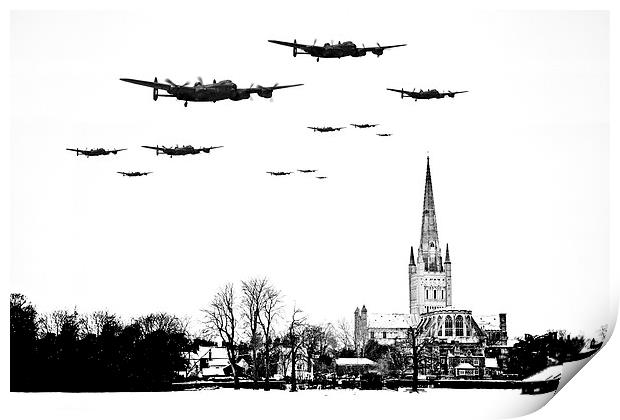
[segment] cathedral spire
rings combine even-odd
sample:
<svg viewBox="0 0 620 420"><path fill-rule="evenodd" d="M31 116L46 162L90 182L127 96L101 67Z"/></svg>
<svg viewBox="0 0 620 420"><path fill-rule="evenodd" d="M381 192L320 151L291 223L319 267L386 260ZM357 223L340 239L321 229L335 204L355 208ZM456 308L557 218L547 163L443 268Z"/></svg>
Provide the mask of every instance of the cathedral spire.
<svg viewBox="0 0 620 420"><path fill-rule="evenodd" d="M445 263L449 263L451 262L450 260L449 247L447 242L446 244L446 252Z"/></svg>
<svg viewBox="0 0 620 420"><path fill-rule="evenodd" d="M413 246L411 246L410 253L410 261L409 265L411 266L415 266L415 262L414 251Z"/></svg>
<svg viewBox="0 0 620 420"><path fill-rule="evenodd" d="M420 246L423 251L427 251L432 242L434 248L437 246L438 238L438 234L435 210L431 175L429 158L427 156L427 162L425 186L424 194L423 209Z"/></svg>
<svg viewBox="0 0 620 420"><path fill-rule="evenodd" d="M440 255L438 233L435 210L429 157L427 155L427 161L425 185L423 206L423 210L421 230L420 245L419 249L423 257L425 265L429 271L441 271Z"/></svg>

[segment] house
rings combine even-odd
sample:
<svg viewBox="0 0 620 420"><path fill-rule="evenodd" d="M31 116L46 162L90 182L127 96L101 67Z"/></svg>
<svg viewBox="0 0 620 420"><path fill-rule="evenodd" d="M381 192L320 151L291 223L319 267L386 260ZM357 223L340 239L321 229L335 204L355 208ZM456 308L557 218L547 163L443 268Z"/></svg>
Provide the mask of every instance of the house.
<svg viewBox="0 0 620 420"><path fill-rule="evenodd" d="M296 354L295 371L296 380L301 381L310 381L314 379L314 361L309 358L306 349L302 347L303 348L298 349ZM278 365L278 369L277 373L283 377L291 377L293 367L291 363L291 349L287 346L283 346L280 353L280 359Z"/></svg>
<svg viewBox="0 0 620 420"><path fill-rule="evenodd" d="M199 346L195 352L189 352L185 353L186 359L186 371L178 372L181 376L188 377L196 377L201 378L219 376L232 376L232 369L229 362L227 351L225 347L214 345L216 346ZM237 374L244 375L249 365L244 356L238 356L236 362Z"/></svg>
<svg viewBox="0 0 620 420"><path fill-rule="evenodd" d="M334 363L336 368L336 372L338 376L356 376L369 371L377 366L377 363L367 358L356 357L354 358L338 358L334 360Z"/></svg>

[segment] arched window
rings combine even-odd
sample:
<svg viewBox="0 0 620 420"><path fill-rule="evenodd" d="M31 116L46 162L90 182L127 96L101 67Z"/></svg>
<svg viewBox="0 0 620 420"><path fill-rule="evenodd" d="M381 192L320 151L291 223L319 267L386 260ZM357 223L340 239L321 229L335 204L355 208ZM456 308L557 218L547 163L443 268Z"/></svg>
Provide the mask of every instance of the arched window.
<svg viewBox="0 0 620 420"><path fill-rule="evenodd" d="M437 291L435 290L433 290L433 299L437 299Z"/></svg>
<svg viewBox="0 0 620 420"><path fill-rule="evenodd" d="M425 288L425 296L427 300L429 297L428 288Z"/></svg>
<svg viewBox="0 0 620 420"><path fill-rule="evenodd" d="M441 336L443 335L442 330L442 318L443 317L439 316L437 322L437 336Z"/></svg>
<svg viewBox="0 0 620 420"><path fill-rule="evenodd" d="M455 323L456 336L463 336L463 317L460 315L459 314L456 318Z"/></svg>
<svg viewBox="0 0 620 420"><path fill-rule="evenodd" d="M445 325L445 335L448 336L452 336L453 334L453 325L452 318L448 315L449 316L446 316L444 327Z"/></svg>
<svg viewBox="0 0 620 420"><path fill-rule="evenodd" d="M444 291L442 288L441 293L441 298L443 301L444 297Z"/></svg>

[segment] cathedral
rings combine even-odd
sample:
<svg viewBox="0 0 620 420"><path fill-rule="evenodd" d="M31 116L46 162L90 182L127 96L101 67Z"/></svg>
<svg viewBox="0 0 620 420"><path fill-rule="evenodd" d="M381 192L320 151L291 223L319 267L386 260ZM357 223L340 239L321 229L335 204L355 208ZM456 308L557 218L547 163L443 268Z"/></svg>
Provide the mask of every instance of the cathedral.
<svg viewBox="0 0 620 420"><path fill-rule="evenodd" d="M354 314L354 338L356 354L362 355L367 342L373 340L384 345L393 345L407 340L410 329L415 328L417 340L429 340L435 343L441 362L440 373L450 376L470 376L477 377L490 376L488 369L498 368L497 359L484 357L490 350L501 353L507 345L506 315L474 318L471 310L453 308L452 270L448 243L444 255L440 246L434 200L429 157L427 158L420 238L417 252L411 246L408 271L409 301L409 313L369 313L365 305L360 309L356 308Z"/></svg>

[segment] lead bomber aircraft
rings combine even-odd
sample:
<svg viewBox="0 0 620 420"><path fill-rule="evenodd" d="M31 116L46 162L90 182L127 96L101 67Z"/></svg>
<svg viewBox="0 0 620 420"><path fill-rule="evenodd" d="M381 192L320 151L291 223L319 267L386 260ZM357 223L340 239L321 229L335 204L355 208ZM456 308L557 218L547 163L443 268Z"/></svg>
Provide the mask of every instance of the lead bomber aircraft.
<svg viewBox="0 0 620 420"><path fill-rule="evenodd" d="M382 46L377 42L377 47L365 47L362 43L362 48L357 47L356 44L350 41L334 43L326 43L322 46L316 46L316 38L313 45L299 44L295 39L292 43L288 42L273 40L268 40L268 42L293 48L293 56L295 57L299 54L306 54L316 58L317 63L320 58L340 58L349 56L354 57L358 57L365 56L367 52L371 52L378 57L382 55L384 50L387 49L406 46L405 44ZM301 50L304 52L297 52Z"/></svg>
<svg viewBox="0 0 620 420"><path fill-rule="evenodd" d="M218 82L214 79L212 84L204 84L202 78L198 76L198 80L192 87L188 81L182 85L177 85L169 79L164 80L167 83L161 83L155 78L153 82L124 78L119 79L122 81L148 87L153 88L153 100L157 100L160 97L174 97L178 100L184 101L184 106L187 107L188 102L216 102L222 100L229 99L235 101L250 99L251 94L255 93L259 96L265 98L271 98L274 90L300 86L304 84L298 84L279 86L277 83L270 87L264 87L260 85L254 87L253 84L248 88L238 88L236 84L229 80L223 80ZM167 91L167 94L160 94L159 90Z"/></svg>

